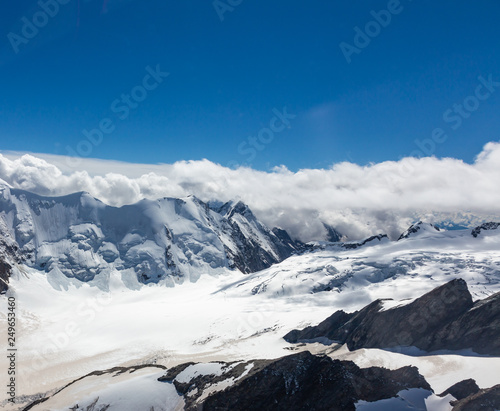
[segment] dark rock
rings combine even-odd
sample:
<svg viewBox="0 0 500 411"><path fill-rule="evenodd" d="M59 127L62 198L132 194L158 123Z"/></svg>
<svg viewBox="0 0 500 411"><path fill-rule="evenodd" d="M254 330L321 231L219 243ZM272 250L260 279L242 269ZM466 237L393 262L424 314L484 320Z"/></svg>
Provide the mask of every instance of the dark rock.
<svg viewBox="0 0 500 411"><path fill-rule="evenodd" d="M456 279L433 290L409 304L381 311L384 300L377 300L357 312L348 315L340 310L316 327L309 327L301 331L293 330L284 337L288 342L296 342L324 337L330 340L347 345L352 350L363 348L387 348L403 346L413 346L426 351L471 349L480 354L500 355L500 293L495 294L486 299L474 303L465 283L462 279Z"/></svg>
<svg viewBox="0 0 500 411"><path fill-rule="evenodd" d="M175 377L185 370L187 368L190 366L196 364L193 362L187 362L189 363L184 363L169 369L168 370L162 377L158 378L158 381L162 382L166 382L170 383L174 381Z"/></svg>
<svg viewBox="0 0 500 411"><path fill-rule="evenodd" d="M398 239L398 241L404 239L409 238L412 234L416 234L419 230L421 230L425 223L421 221L417 223L412 225L403 233L402 233ZM429 226L433 228L437 231L441 230L436 226L432 224L428 224Z"/></svg>
<svg viewBox="0 0 500 411"><path fill-rule="evenodd" d="M220 363L220 371L214 374L192 373L191 379L176 380L180 374L194 363L189 363L180 365L167 370L163 366L147 364L129 367L117 367L107 370L95 371L73 381L47 396L36 400L24 408L25 411L38 407L43 408L43 403L54 397L67 398L68 389L76 383L84 384L87 378L102 378L104 385L118 375L132 379L136 371L146 368L153 368L166 371L157 381L173 384L177 391L184 399L184 409L189 411L200 410L246 410L355 410L355 404L361 400L370 402L395 397L402 390L420 388L431 391L431 388L415 367L405 367L395 370L376 367L361 369L351 361L334 360L327 356L316 356L307 351L273 360L254 360L246 362ZM72 409L103 410L117 405L105 403L97 398L84 408L78 406L82 399L72 397ZM149 409L149 404L144 404L144 409Z"/></svg>
<svg viewBox="0 0 500 411"><path fill-rule="evenodd" d="M8 234L0 231L0 294L5 294L8 288L9 279L12 273L12 263L21 263L22 261L17 245L10 239Z"/></svg>
<svg viewBox="0 0 500 411"><path fill-rule="evenodd" d="M4 294L8 289L8 286L9 278L11 274L11 269L12 267L6 262L2 260L0 260L0 294Z"/></svg>
<svg viewBox="0 0 500 411"><path fill-rule="evenodd" d="M481 231L486 230L493 230L498 228L499 226L500 228L500 223L490 222L489 222L481 225L472 229L471 234L474 238L476 238L480 235Z"/></svg>
<svg viewBox="0 0 500 411"><path fill-rule="evenodd" d="M287 342L296 343L313 340L323 337L333 341L337 336L335 332L350 319L358 313L348 314L341 310L336 312L318 325L314 327L307 327L302 330L293 330L291 331L283 337Z"/></svg>
<svg viewBox="0 0 500 411"><path fill-rule="evenodd" d="M247 205L241 202L235 204L231 202L226 203L216 210L220 214L228 220L227 234L231 236L237 246L236 252L226 247L226 254L234 261L234 267L239 269L242 273L251 273L265 269L276 263L283 261L294 253L302 249L302 243L292 240L286 231L279 228L275 228L271 231L261 223L254 215ZM270 252L261 245L258 238L244 236L241 225L255 228L268 242L275 253Z"/></svg>
<svg viewBox="0 0 500 411"><path fill-rule="evenodd" d="M500 384L493 387L486 389L482 389L478 392L461 400L457 401L452 401L451 404L453 407L452 411L494 411L500 409Z"/></svg>
<svg viewBox="0 0 500 411"><path fill-rule="evenodd" d="M331 242L338 242L342 240L343 235L339 232L333 227L327 224L323 223L324 228L325 227L327 233L326 240L326 241Z"/></svg>
<svg viewBox="0 0 500 411"><path fill-rule="evenodd" d="M386 234L380 234L378 235L372 236L366 239L361 242L355 243L343 243L342 242L341 247L347 249L356 249L365 245L373 241L378 240L379 242L388 237Z"/></svg>
<svg viewBox="0 0 500 411"><path fill-rule="evenodd" d="M441 397L451 394L456 400L461 400L476 393L480 391L479 387L474 379L469 379L458 382L449 388L439 395Z"/></svg>
<svg viewBox="0 0 500 411"><path fill-rule="evenodd" d="M447 323L466 311L472 306L472 299L464 280L454 280L433 290L411 303L401 307L384 311L378 311L381 306L381 301L373 303L359 313L361 318L355 318L357 324L352 325L346 324L341 331L345 331L347 346L352 350L362 348L383 348L401 346L415 346L424 350L428 348L427 339L435 333L442 325Z"/></svg>
<svg viewBox="0 0 500 411"><path fill-rule="evenodd" d="M280 243L278 243L278 248L283 247L289 248L285 252L290 254L290 250L295 250L299 251L303 248L304 244L299 241L292 239L286 231L278 227L275 227L270 231L279 239Z"/></svg>
<svg viewBox="0 0 500 411"><path fill-rule="evenodd" d="M467 311L451 322L444 325L431 336L428 337L426 348L428 351L443 349L457 350L461 349L472 348L477 354L500 355L500 293L497 293L487 298L476 302L471 309Z"/></svg>
<svg viewBox="0 0 500 411"><path fill-rule="evenodd" d="M315 356L306 351L273 361L256 372L250 374L228 388L210 395L203 403L203 410L319 410L355 410L355 403L360 400L375 401L396 396L399 391L410 388L422 388L430 390L430 387L415 367L406 367L393 371L376 367L361 369L350 361L333 360L326 356Z"/></svg>

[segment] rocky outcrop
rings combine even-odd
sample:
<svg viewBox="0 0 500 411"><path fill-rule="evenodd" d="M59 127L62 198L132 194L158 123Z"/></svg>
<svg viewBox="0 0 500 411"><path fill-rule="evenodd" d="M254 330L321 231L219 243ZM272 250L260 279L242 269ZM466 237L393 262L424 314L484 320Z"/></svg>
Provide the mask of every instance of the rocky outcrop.
<svg viewBox="0 0 500 411"><path fill-rule="evenodd" d="M309 326L302 330L293 330L283 337L288 342L292 343L305 342L309 342L320 339L325 339L333 342L333 340L339 341L338 330L359 312L351 313L352 314L346 313L342 310L339 310L318 325L316 326Z"/></svg>
<svg viewBox="0 0 500 411"><path fill-rule="evenodd" d="M414 346L426 351L471 349L480 354L500 355L500 292L484 300L474 303L464 280L456 279L428 293L409 304L389 309L384 309L384 300L377 300L359 311L349 314L339 311L315 327L309 327L303 330L294 330L283 337L286 341L294 343L323 337L336 342L346 344L350 350L365 348L389 348L403 346Z"/></svg>
<svg viewBox="0 0 500 411"><path fill-rule="evenodd" d="M476 238L480 235L482 231L498 229L499 226L500 228L500 223L493 222L489 222L481 225L472 229L471 234L474 238Z"/></svg>
<svg viewBox="0 0 500 411"><path fill-rule="evenodd" d="M341 246L342 248L352 250L352 249L356 249L365 245L372 242L375 242L375 240L379 240L377 241L380 242L385 239L389 240L388 239L388 236L385 234L381 234L373 236L372 236L360 242L348 243L342 243Z"/></svg>
<svg viewBox="0 0 500 411"><path fill-rule="evenodd" d="M11 268L12 268L7 262L3 261L0 258L0 294L3 294L8 290L8 286L9 278L11 274Z"/></svg>
<svg viewBox="0 0 500 411"><path fill-rule="evenodd" d="M8 288L9 279L12 273L12 263L20 263L23 261L19 256L19 252L18 248L15 243L11 239L9 234L6 229L4 221L0 218L0 294L5 294Z"/></svg>
<svg viewBox="0 0 500 411"><path fill-rule="evenodd" d="M415 367L405 367L393 371L377 367L361 369L350 361L333 360L329 357L313 355L307 351L274 360L263 360L230 366L226 365L226 371L213 376L199 375L188 381L176 382L176 378L187 368L183 366L168 371L163 381L173 382L185 399L187 410L203 409L207 411L216 410L325 410L355 410L355 403L361 400L368 401L377 401L382 399L396 397L398 392L410 388L422 388L430 390L430 387ZM218 385L222 388L213 390Z"/></svg>
<svg viewBox="0 0 500 411"><path fill-rule="evenodd" d="M232 268L236 268L245 273L251 273L262 270L289 257L294 252L300 249L302 243L293 241L285 230L277 228L270 230L256 218L248 206L240 201L235 204L232 202L228 202L215 211L228 221L225 227L225 233L231 238L232 242L236 247L225 246L226 255L233 261Z"/></svg>
<svg viewBox="0 0 500 411"><path fill-rule="evenodd" d="M428 231L435 232L435 231L439 232L440 228L432 224L426 223L420 221L417 223L412 225L403 233L402 233L398 239L398 241L408 238L417 233L420 231Z"/></svg>
<svg viewBox="0 0 500 411"><path fill-rule="evenodd" d="M323 225L326 230L327 235L326 236L326 241L331 242L341 242L344 237L342 234L333 227L325 223L323 223Z"/></svg>
<svg viewBox="0 0 500 411"><path fill-rule="evenodd" d="M361 369L351 361L334 360L326 356L317 356L307 351L273 360L256 360L235 362L187 363L168 369L159 365L144 365L128 367L118 367L102 371L95 371L73 381L62 388L23 407L24 411L59 409L103 411L107 409L154 410L164 409L205 410L249 411L256 410L355 410L355 404L361 400L370 402L397 397L400 391L416 388L432 391L429 385L415 367L404 367L396 370L374 367Z"/></svg>
<svg viewBox="0 0 500 411"><path fill-rule="evenodd" d="M474 379L468 379L459 382L455 384L449 388L439 395L440 397L444 397L450 393L456 400L461 400L477 393L481 390Z"/></svg>
<svg viewBox="0 0 500 411"><path fill-rule="evenodd" d="M451 404L453 406L452 411L494 411L500 409L500 384L495 386L487 389L481 389L476 393L461 400L457 401L452 401Z"/></svg>
<svg viewBox="0 0 500 411"><path fill-rule="evenodd" d="M440 329L426 339L427 344L425 349L429 351L444 349L457 350L471 348L476 352L480 354L500 356L500 293L496 293L488 298L475 302L471 309L465 312L453 321L443 325Z"/></svg>

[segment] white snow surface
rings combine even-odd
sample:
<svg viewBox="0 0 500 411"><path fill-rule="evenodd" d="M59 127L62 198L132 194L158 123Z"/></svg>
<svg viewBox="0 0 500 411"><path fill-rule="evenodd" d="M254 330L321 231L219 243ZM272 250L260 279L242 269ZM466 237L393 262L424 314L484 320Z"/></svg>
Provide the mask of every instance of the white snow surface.
<svg viewBox="0 0 500 411"><path fill-rule="evenodd" d="M176 380L181 383L186 383L195 378L199 376L203 376L208 375L218 376L222 375L223 367L223 363L212 362L214 363L200 363L192 365L188 367L179 374L177 375Z"/></svg>
<svg viewBox="0 0 500 411"><path fill-rule="evenodd" d="M3 214L0 220L7 227L17 227L13 235L40 249L39 257L49 265L52 257L85 268L86 272L124 250L131 267L112 263L91 281L83 282L69 277L57 267L48 271L40 267L15 264L8 295L14 295L17 301L18 397L26 405L32 398L22 396L48 393L92 371L141 364L160 364L168 367L187 362L213 363L208 366L198 366L200 372L217 372L215 361L245 361L261 358L277 358L291 353L294 346L285 342L281 337L293 329L317 324L337 310L354 311L379 298L394 298L392 306L405 303L455 278L466 280L474 299L482 299L500 290L500 230L485 230L475 239L470 230L448 231L423 231L400 241L384 241L349 250L330 244L317 245L316 249L302 255L296 255L263 271L248 275L230 269L218 259L225 239L215 238L212 231L193 229L202 219L211 219L211 213L202 215L194 200L186 199L180 207L177 200L166 199L158 202L143 201L126 212L122 218L138 218L137 213L152 220L162 213L162 218L156 232L117 232L118 242L101 241L101 236L110 220L105 218L101 227L82 221L70 221L71 237L63 232L50 204L39 204L39 214L23 220L26 224L11 224L23 217L23 208ZM406 365L416 365L437 394L463 379L474 378L483 389L500 383L500 358L481 357L469 352L414 355L373 349L350 352L344 347L330 354L334 358L351 359L362 367L383 366L393 369ZM137 280L137 265L148 262L150 270L156 262L158 238L168 241L162 223L170 218L169 223L180 240L175 259L185 266L190 279L180 286L166 288L164 282L144 285ZM121 386L116 379L100 393L99 405L106 398L115 404L120 400L112 395L126 387L127 377ZM157 393L152 370L135 382L150 386L152 399L165 395L177 404L172 392ZM75 398L93 401L98 390L93 388L84 395L84 387L74 386L79 390L60 407L65 407ZM6 335L6 299L0 296L0 335ZM430 410L446 409L444 403L431 396L425 402ZM89 196L67 197L67 204L96 201ZM304 349L321 352L328 348L320 344L308 344ZM7 359L0 356L0 369L7 369ZM0 396L0 407L11 408ZM5 352L7 340L2 339L0 349ZM1 373L0 382L3 386L7 374ZM198 256L194 265L189 253ZM215 270L218 275L200 275ZM182 236L187 230L197 235ZM121 219L112 222L117 228ZM143 376L132 373L130 378Z"/></svg>
<svg viewBox="0 0 500 411"><path fill-rule="evenodd" d="M298 303L304 299L314 299L319 304L327 294L320 291L330 290L338 294L337 301L343 301L345 309L359 308L360 303L369 304L374 298L391 298L398 300L392 306L406 304L412 301L400 301L417 297L454 278L462 278L467 282L474 299L482 299L500 290L500 229L484 231L476 238L472 237L470 229L451 231L423 231L399 241L381 241L375 240L354 250L346 250L335 244L328 245L324 244L316 251L302 255L295 255L267 269L247 276L230 284L220 290L226 295L251 295L258 294L271 299L281 297ZM392 302L387 302L385 307L389 308Z"/></svg>
<svg viewBox="0 0 500 411"><path fill-rule="evenodd" d="M57 395L31 409L35 411L47 410L56 411L66 411L71 407L78 405L79 409L86 409L93 403L95 408L90 408L97 410L109 405L108 411L128 411L149 410L174 411L183 409L184 400L177 392L172 384L157 381L165 373L157 368L150 367L131 372L120 373L116 372L99 376L89 376L73 384L64 390L64 395Z"/></svg>
<svg viewBox="0 0 500 411"><path fill-rule="evenodd" d="M218 275L234 267L232 257L227 250L237 255L245 251L240 238L231 224L239 229L244 240L251 239L254 245L268 252L276 262L280 260L275 243L277 239L274 233L257 220L249 210L243 214L233 213L229 217L215 211L193 196L182 198L165 198L157 200L146 200L119 208L108 206L86 193L77 193L63 197L44 197L0 185L0 234L12 243L17 242L28 266L43 271L52 276L63 276L85 282L90 282L104 290L108 290L110 277L114 271L124 272L132 267L141 283L160 283L165 286L173 286L188 281L194 282L202 275ZM228 203L226 208L229 213L239 204Z"/></svg>

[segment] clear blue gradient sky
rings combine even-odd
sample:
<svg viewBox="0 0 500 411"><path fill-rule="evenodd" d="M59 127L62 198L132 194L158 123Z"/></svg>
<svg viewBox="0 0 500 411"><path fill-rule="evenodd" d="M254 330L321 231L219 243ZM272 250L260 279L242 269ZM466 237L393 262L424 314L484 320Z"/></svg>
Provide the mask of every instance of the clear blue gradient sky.
<svg viewBox="0 0 500 411"><path fill-rule="evenodd" d="M46 6L53 16L45 19L37 1L19 0L0 6L0 149L66 155L79 147L92 148L85 156L134 162L163 163L206 158L223 165L246 164L262 171L283 164L293 171L302 168L324 168L342 160L363 164L397 159L422 151L414 141L427 141L426 154L458 158L470 163L486 142L500 139L500 86L481 86L479 99L473 97L481 83L478 76L500 82L500 4L497 0L467 1L430 1L421 0L342 2L328 0L306 1L221 0L216 5L211 1L66 0ZM344 42L355 48L356 27L363 31L380 10L392 10L390 23L383 12L385 26L369 24L372 31L369 44L346 57L339 45ZM150 91L135 89L139 102L122 100L134 87L141 86L147 74L159 67L170 76L145 79ZM102 142L81 144L86 138L81 131L98 128L101 121L104 130ZM442 128L448 138L437 135L437 143L429 144L435 128ZM286 107L289 117L284 123L273 118ZM30 28L22 27L35 19L40 27ZM261 130L274 128L273 135ZM363 40L358 33L358 47ZM466 101L468 109L459 108Z"/></svg>

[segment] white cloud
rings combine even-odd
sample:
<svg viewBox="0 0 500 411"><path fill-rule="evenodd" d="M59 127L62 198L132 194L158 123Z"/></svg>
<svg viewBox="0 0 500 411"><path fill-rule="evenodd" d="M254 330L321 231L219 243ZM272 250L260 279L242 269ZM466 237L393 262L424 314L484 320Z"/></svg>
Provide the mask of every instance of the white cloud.
<svg viewBox="0 0 500 411"><path fill-rule="evenodd" d="M85 159L74 169L72 160L62 156L5 152L0 155L0 178L10 185L45 195L62 195L77 191L87 191L108 204L119 205L133 203L143 198L180 197L193 194L205 201L240 199L249 205L260 219L269 225L283 227L296 237L306 240L320 237L324 233L321 221L328 222L352 239L383 232L396 236L414 220L421 216L434 221L452 216L455 221L469 221L472 215L493 218L500 215L500 143L492 142L486 145L473 164L450 158L404 158L397 162L385 162L363 166L345 162L333 165L330 169L308 169L292 172L282 166L269 173L242 167L234 170L208 161L183 161L172 164L150 165L91 159Z"/></svg>

